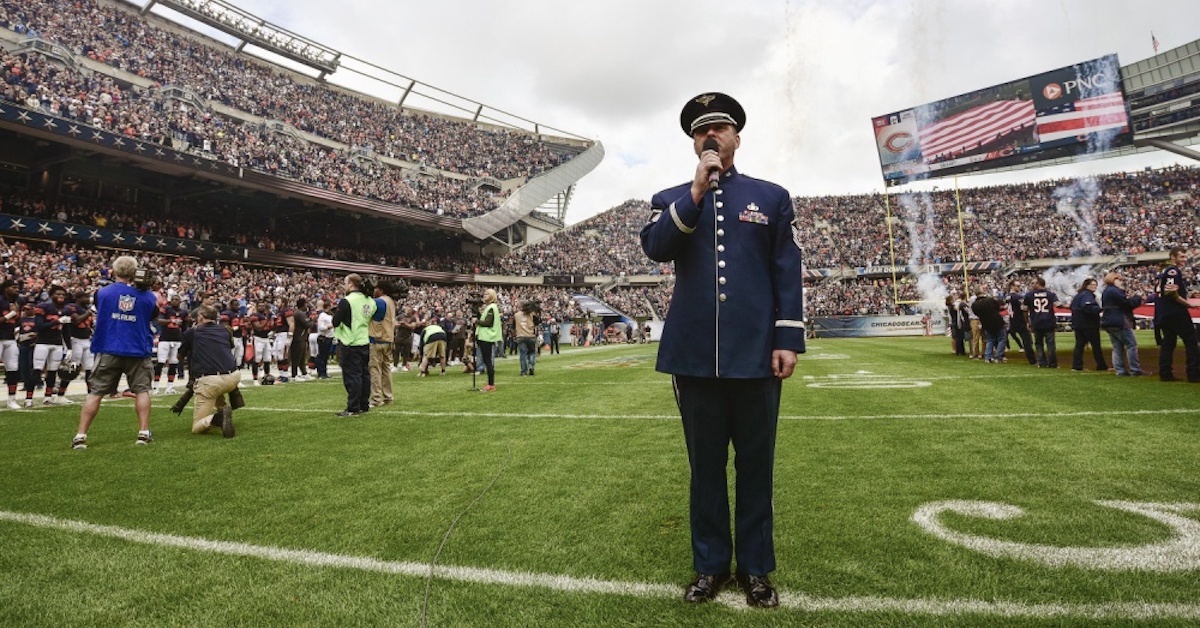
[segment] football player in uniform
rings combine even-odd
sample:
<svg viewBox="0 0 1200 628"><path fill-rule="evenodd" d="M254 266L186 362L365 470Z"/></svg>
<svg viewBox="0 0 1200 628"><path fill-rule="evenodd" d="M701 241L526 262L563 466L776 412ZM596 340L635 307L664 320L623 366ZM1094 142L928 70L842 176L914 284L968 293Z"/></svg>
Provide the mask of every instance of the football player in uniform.
<svg viewBox="0 0 1200 628"><path fill-rule="evenodd" d="M33 366L35 371L39 371L45 385L44 394L44 405L64 405L73 403L65 397L65 384L57 388L57 397L54 393L58 377L58 371L65 353L63 326L71 322L70 317L62 314L62 309L66 306L67 292L63 286L52 286L50 293L50 299L36 306L34 312L37 319L36 330L37 334L33 357Z"/></svg>
<svg viewBox="0 0 1200 628"><path fill-rule="evenodd" d="M287 299L280 299L273 321L274 340L271 351L272 359L276 362L279 374L278 381L282 383L288 381L287 377L289 365L289 354L290 340L295 330L294 308L288 305Z"/></svg>
<svg viewBox="0 0 1200 628"><path fill-rule="evenodd" d="M259 371L261 366L263 372L262 375L265 380L270 374L271 355L273 351L273 346L270 338L273 321L267 302L261 302L256 305L256 310L246 319L246 323L249 327L253 344L253 358L251 366L255 386L260 384Z"/></svg>
<svg viewBox="0 0 1200 628"><path fill-rule="evenodd" d="M17 409L21 407L17 397L17 387L21 380L20 363L16 334L21 314L21 300L19 296L19 285L11 279L0 284L0 358L3 362L7 391L7 409Z"/></svg>
<svg viewBox="0 0 1200 628"><path fill-rule="evenodd" d="M36 345L38 318L35 312L36 308L33 303L25 302L21 308L21 313L18 319L16 335L18 346L20 376L23 383L24 400L23 408L33 408L33 400L36 387L40 380L40 371L34 368L34 354Z"/></svg>
<svg viewBox="0 0 1200 628"><path fill-rule="evenodd" d="M241 368L245 362L245 329L240 312L240 304L238 300L234 299L228 303L228 309L220 313L220 323L230 330L233 341L233 356L236 364Z"/></svg>
<svg viewBox="0 0 1200 628"><path fill-rule="evenodd" d="M168 373L168 384L164 394L174 394L178 392L174 386L177 376L183 375L178 353L187 319L186 312L182 309L179 294L173 294L166 305L160 307L157 320L157 324L160 330L157 352L157 360L154 367L154 380L152 394L159 395L162 372L166 365Z"/></svg>
<svg viewBox="0 0 1200 628"><path fill-rule="evenodd" d="M71 357L73 363L77 364L84 373L85 381L90 389L91 372L94 366L94 357L90 349L94 323L94 313L91 307L91 299L88 293L81 291L76 293L74 303L68 303L63 312L69 316L70 321L67 327L69 337Z"/></svg>

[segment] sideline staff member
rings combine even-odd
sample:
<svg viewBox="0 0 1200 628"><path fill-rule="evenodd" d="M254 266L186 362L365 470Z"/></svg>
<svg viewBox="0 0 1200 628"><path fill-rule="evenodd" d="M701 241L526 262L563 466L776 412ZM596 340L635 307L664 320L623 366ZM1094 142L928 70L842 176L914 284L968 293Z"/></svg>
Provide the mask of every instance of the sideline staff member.
<svg viewBox="0 0 1200 628"><path fill-rule="evenodd" d="M104 396L116 393L121 375L125 375L129 388L135 395L135 409L139 424L139 433L135 444L146 445L152 441L149 420L151 408L150 392L153 378L153 336L150 325L158 313L157 298L153 292L136 288L132 284L138 268L137 260L129 256L119 256L114 261L112 267L115 282L99 290L96 295L96 321L91 350L97 357L91 382L92 387L82 407L78 431L72 442L72 449L87 449L87 432L98 411Z"/></svg>
<svg viewBox="0 0 1200 628"><path fill-rule="evenodd" d="M343 286L346 294L339 302L333 317L334 331L339 344L339 359L342 369L343 381L347 394L347 408L335 415L341 417L355 416L369 411L369 397L371 389L369 367L369 338L368 325L376 311L376 304L373 299L365 296L361 289L362 279L357 273L346 275Z"/></svg>
<svg viewBox="0 0 1200 628"><path fill-rule="evenodd" d="M651 260L675 262L677 279L658 354L656 370L672 374L676 398L681 413L691 469L690 514L695 580L688 585L683 598L690 603L712 600L729 581L733 549L726 471L729 443L735 447L737 580L750 606L774 607L779 598L767 575L776 568L773 541L773 467L781 382L791 376L799 353L804 351L801 254L793 226L794 213L790 195L780 186L740 174L733 164L747 116L738 102L723 93L706 93L689 100L679 119L700 159L690 182L657 193L651 201L653 213L641 232L642 247Z"/></svg>

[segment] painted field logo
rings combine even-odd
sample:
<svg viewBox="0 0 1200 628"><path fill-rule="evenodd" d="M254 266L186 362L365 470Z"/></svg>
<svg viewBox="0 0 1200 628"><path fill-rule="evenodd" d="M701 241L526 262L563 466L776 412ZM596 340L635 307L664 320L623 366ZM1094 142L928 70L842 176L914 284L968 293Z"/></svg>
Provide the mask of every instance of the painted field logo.
<svg viewBox="0 0 1200 628"><path fill-rule="evenodd" d="M626 368L638 366L645 362L645 358L641 356L624 356L598 360L594 360L579 362L571 365L567 368L578 369L619 368Z"/></svg>
<svg viewBox="0 0 1200 628"><path fill-rule="evenodd" d="M997 558L1010 558L1036 562L1052 567L1072 567L1111 571L1135 571L1176 572L1200 570L1200 521L1186 517L1181 514L1200 511L1200 504L1190 503L1169 504L1116 501L1095 501L1098 505L1141 515L1166 525L1171 531L1171 537L1164 541L1136 546L1098 547L1065 547L1007 541L956 532L946 527L939 519L942 512L953 512L963 516L1007 520L1023 516L1025 511L1015 506L996 502L951 500L924 504L914 514L911 519L925 531L948 542Z"/></svg>

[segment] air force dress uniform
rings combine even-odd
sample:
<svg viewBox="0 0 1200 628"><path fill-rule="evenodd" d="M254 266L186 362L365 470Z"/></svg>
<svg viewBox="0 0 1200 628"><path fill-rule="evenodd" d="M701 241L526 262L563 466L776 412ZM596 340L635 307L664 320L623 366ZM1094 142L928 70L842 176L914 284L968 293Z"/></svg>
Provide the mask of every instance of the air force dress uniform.
<svg viewBox="0 0 1200 628"><path fill-rule="evenodd" d="M698 574L727 574L734 554L726 476L729 442L735 446L737 570L739 574L764 575L774 570L772 489L775 439L781 383L772 370L772 351L782 349L803 353L804 345L801 251L793 230L794 211L789 193L779 185L743 175L731 166L720 174L719 186L705 193L700 204L693 202L690 182L657 193L651 201L652 215L639 236L645 253L655 261L674 261L677 278L658 353L656 370L672 374L685 432L691 470L690 511L694 565ZM733 124L740 132L746 116L734 99L722 94L706 94L689 101L681 116L681 126L690 135L709 124Z"/></svg>

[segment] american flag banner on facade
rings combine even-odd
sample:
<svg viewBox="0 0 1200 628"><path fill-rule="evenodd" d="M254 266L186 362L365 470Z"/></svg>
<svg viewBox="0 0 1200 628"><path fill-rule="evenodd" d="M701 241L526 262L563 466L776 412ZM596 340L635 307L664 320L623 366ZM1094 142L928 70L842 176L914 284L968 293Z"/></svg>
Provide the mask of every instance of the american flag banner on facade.
<svg viewBox="0 0 1200 628"><path fill-rule="evenodd" d="M1035 111L1033 102L1026 100L1000 100L964 111L919 130L920 144L926 163L939 158L968 151L1035 124Z"/></svg>
<svg viewBox="0 0 1200 628"><path fill-rule="evenodd" d="M1151 35L1152 37L1152 44L1155 54L1157 54L1159 49L1159 42L1155 36L1152 31Z"/></svg>
<svg viewBox="0 0 1200 628"><path fill-rule="evenodd" d="M1038 113L1036 121L1039 142L1048 142L1112 129L1123 130L1129 125L1122 94L1115 92L1100 96L1073 101Z"/></svg>

